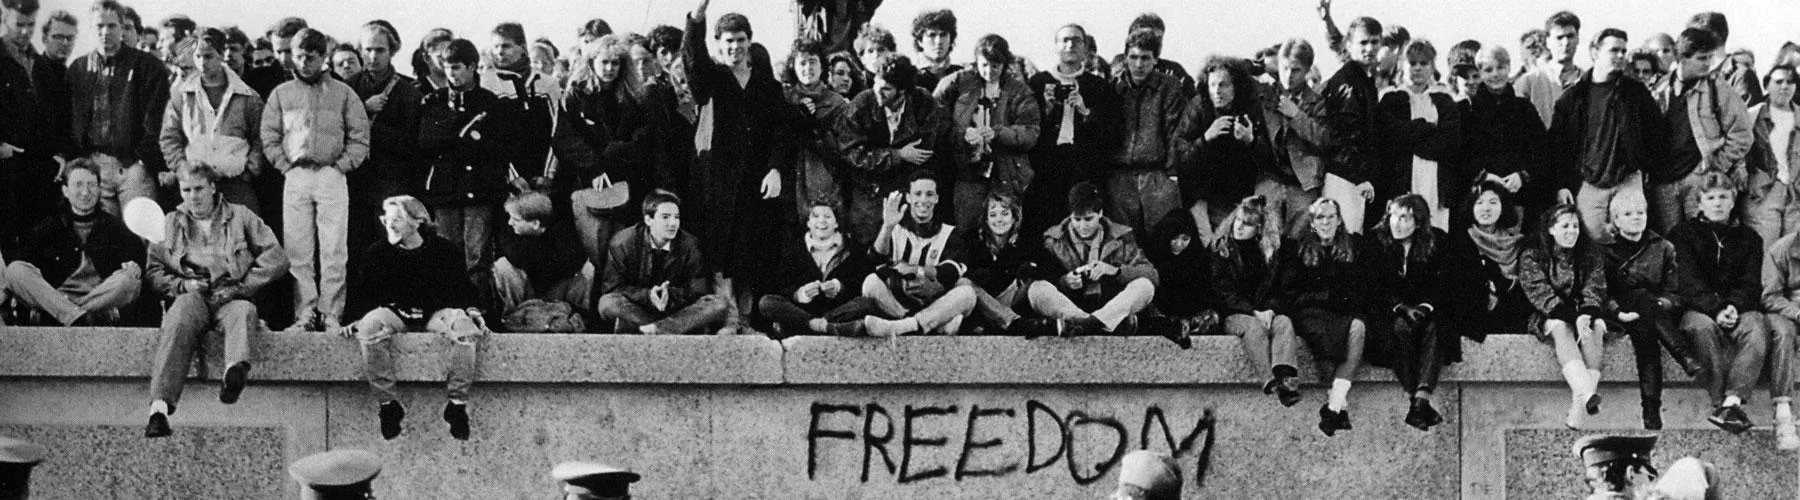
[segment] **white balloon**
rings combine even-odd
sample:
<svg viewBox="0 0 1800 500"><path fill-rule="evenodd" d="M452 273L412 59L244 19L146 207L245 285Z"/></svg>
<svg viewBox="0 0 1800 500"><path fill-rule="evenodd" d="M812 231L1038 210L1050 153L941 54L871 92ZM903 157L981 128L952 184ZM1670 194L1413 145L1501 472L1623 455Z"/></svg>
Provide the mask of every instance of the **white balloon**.
<svg viewBox="0 0 1800 500"><path fill-rule="evenodd" d="M149 198L139 197L128 202L123 211L123 219L128 229L135 234L153 244L159 244L166 238L165 214L157 203Z"/></svg>

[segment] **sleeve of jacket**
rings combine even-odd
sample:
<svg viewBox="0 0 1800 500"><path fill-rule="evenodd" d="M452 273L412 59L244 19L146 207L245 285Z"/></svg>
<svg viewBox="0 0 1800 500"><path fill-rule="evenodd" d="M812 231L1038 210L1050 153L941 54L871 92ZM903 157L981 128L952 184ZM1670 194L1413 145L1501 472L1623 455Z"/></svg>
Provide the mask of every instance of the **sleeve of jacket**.
<svg viewBox="0 0 1800 500"><path fill-rule="evenodd" d="M1210 284L1214 289L1214 294L1219 300L1222 315L1239 314L1249 314L1254 312L1254 305L1240 290L1246 287L1242 270L1222 256L1214 252L1209 255L1208 261L1212 272L1212 279Z"/></svg>
<svg viewBox="0 0 1800 500"><path fill-rule="evenodd" d="M1743 164L1754 142L1754 135L1751 128L1751 121L1744 101L1733 85L1715 85L1715 99L1722 116L1718 117L1722 134L1721 142L1709 155L1709 165L1726 172L1734 179L1742 181L1748 176Z"/></svg>
<svg viewBox="0 0 1800 500"><path fill-rule="evenodd" d="M1606 304L1609 296L1607 287L1605 258L1598 249L1592 249L1584 254L1584 261L1577 264L1583 267L1580 271L1581 279L1579 294L1581 304L1577 310L1578 314L1583 314L1597 317L1604 313Z"/></svg>
<svg viewBox="0 0 1800 500"><path fill-rule="evenodd" d="M1761 299L1764 309L1770 313L1778 314L1790 320L1800 321L1800 303L1790 299L1788 287L1790 273L1794 270L1790 268L1787 248L1777 245L1775 248L1783 251L1779 255L1775 252L1765 252L1761 268Z"/></svg>
<svg viewBox="0 0 1800 500"><path fill-rule="evenodd" d="M286 254L271 228L247 209L242 209L238 215L244 222L244 233L249 251L255 255L255 261L241 285L242 298L252 297L263 287L286 275L289 269L289 263Z"/></svg>
<svg viewBox="0 0 1800 500"><path fill-rule="evenodd" d="M1567 189L1573 192L1579 189L1583 179L1580 160L1581 125L1575 122L1576 114L1570 94L1566 94L1554 103L1554 111L1548 131L1548 146L1542 156L1547 160L1543 166L1555 174L1553 179L1546 179L1555 183L1555 189ZM1533 79L1521 77L1521 83L1529 82Z"/></svg>
<svg viewBox="0 0 1800 500"><path fill-rule="evenodd" d="M680 254L673 259L685 268L672 272L671 284L668 290L670 304L684 304L689 303L709 293L707 276L702 267L701 253L697 241L689 236L687 245L681 244L679 237L674 248ZM685 282L679 281L681 277L686 277Z"/></svg>
<svg viewBox="0 0 1800 500"><path fill-rule="evenodd" d="M355 98L356 94L343 84L346 95L340 107L344 117L345 129L344 135L345 145L344 152L335 165L341 172L348 173L362 165L369 155L370 147L370 119L361 101Z"/></svg>
<svg viewBox="0 0 1800 500"><path fill-rule="evenodd" d="M602 294L620 293L633 302L644 303L648 301L648 288L639 283L640 278L636 275L640 267L637 253L628 248L630 239L624 240L615 239L610 246L604 271L602 275ZM627 228L626 231L635 231L637 228Z"/></svg>
<svg viewBox="0 0 1800 500"><path fill-rule="evenodd" d="M91 120L93 99L94 79L88 62L94 58L81 56L71 63L65 75L69 90L67 97L69 112L69 121L67 129L69 133L69 142L67 146L71 157L82 153L80 144L87 135L87 128Z"/></svg>
<svg viewBox="0 0 1800 500"><path fill-rule="evenodd" d="M416 90L410 85L398 81L391 92L387 104L379 114L369 116L370 125L369 140L371 148L376 144L398 161L410 161L416 154L416 127L419 98ZM392 117L385 120L381 117Z"/></svg>
<svg viewBox="0 0 1800 500"><path fill-rule="evenodd" d="M170 98L163 111L159 141L162 157L170 170L177 170L186 160L185 150L188 142L185 132L182 110L186 107L186 93L177 93ZM254 156L259 148L253 145L257 142L252 141L250 149Z"/></svg>
<svg viewBox="0 0 1800 500"><path fill-rule="evenodd" d="M995 128L995 144L1019 152L1028 152L1035 148L1040 134L1041 112L1036 99L1021 86L1021 91L1007 96L1010 100L1010 115L1008 119L1009 125Z"/></svg>
<svg viewBox="0 0 1800 500"><path fill-rule="evenodd" d="M261 96L253 92L241 97L246 105L245 109L243 129L247 135L244 139L249 146L246 152L245 172L251 175L260 175L268 165L267 159L260 147L260 136L262 115L265 105L265 101Z"/></svg>
<svg viewBox="0 0 1800 500"><path fill-rule="evenodd" d="M946 243L938 264L935 269L938 282L946 289L954 287L967 271L966 261L969 249L965 243L965 239L959 235L953 234ZM959 231L968 231L972 229L959 229Z"/></svg>
<svg viewBox="0 0 1800 500"><path fill-rule="evenodd" d="M1150 262L1135 240L1134 234L1126 234L1121 239L1121 247L1117 255L1119 272L1117 278L1120 285L1127 284L1133 280L1141 278L1149 280L1152 285L1160 286L1160 276L1157 269Z"/></svg>
<svg viewBox="0 0 1800 500"><path fill-rule="evenodd" d="M1463 150L1462 135L1462 118L1459 107L1448 96L1440 94L1433 94L1432 99L1438 113L1438 118L1436 124L1426 124L1414 148L1414 154L1427 160L1443 162L1448 162Z"/></svg>
<svg viewBox="0 0 1800 500"><path fill-rule="evenodd" d="M885 127L882 117L876 115L878 106L872 98L866 102L862 99L854 100L851 112L845 115L845 122L836 128L843 148L842 155L852 166L860 170L877 173L888 172L903 168L906 164L897 153L897 148L885 147L873 144L867 131L872 127Z"/></svg>
<svg viewBox="0 0 1800 500"><path fill-rule="evenodd" d="M1640 120L1639 127L1642 137L1639 142L1644 147L1645 165L1640 169L1644 172L1666 171L1668 167L1672 141L1668 140L1669 128L1667 120L1653 118L1663 116L1654 98L1642 84L1629 86L1628 105L1635 104L1637 109L1635 116L1652 118Z"/></svg>
<svg viewBox="0 0 1800 500"><path fill-rule="evenodd" d="M282 88L278 87L270 95L262 113L260 127L260 137L262 150L265 157L276 170L284 173L293 167L292 162L286 155L283 144L284 137Z"/></svg>
<svg viewBox="0 0 1800 500"><path fill-rule="evenodd" d="M1309 94L1310 98L1299 103L1300 112L1287 121L1289 127L1298 139L1317 148L1328 147L1332 145L1331 132L1319 115L1322 104L1317 97Z"/></svg>
<svg viewBox="0 0 1800 500"><path fill-rule="evenodd" d="M181 284L183 279L179 272L179 263L175 262L166 244L161 243L148 246L147 251L144 279L160 298L173 298L179 295Z"/></svg>
<svg viewBox="0 0 1800 500"><path fill-rule="evenodd" d="M1379 171L1379 158L1380 134L1375 124L1378 120L1373 102L1377 97L1355 89L1342 89L1343 94L1337 104L1329 109L1326 121L1333 134L1333 160L1327 164L1328 172L1343 177L1347 182L1358 183L1372 181Z"/></svg>
<svg viewBox="0 0 1800 500"><path fill-rule="evenodd" d="M1158 112L1162 120L1162 125L1160 129L1167 136L1162 138L1165 145L1165 160L1164 171L1169 175L1179 175L1182 159L1182 150L1181 142L1177 139L1186 118L1189 99L1189 94L1185 89L1177 88L1160 99ZM1262 130L1258 130L1258 134L1262 136Z"/></svg>
<svg viewBox="0 0 1800 500"><path fill-rule="evenodd" d="M1522 252L1519 264L1519 279L1528 300L1536 310L1553 319L1572 321L1577 317L1576 305L1568 303L1556 290L1547 273L1547 268L1552 264L1547 256L1535 248L1528 248Z"/></svg>
<svg viewBox="0 0 1800 500"><path fill-rule="evenodd" d="M158 65L153 71L146 72L146 81L141 84L142 94L147 100L143 113L135 151L149 173L157 173L167 170L159 140L165 111L170 99L170 79L167 72Z"/></svg>
<svg viewBox="0 0 1800 500"><path fill-rule="evenodd" d="M1125 135L1125 128L1123 112L1123 99L1111 85L1101 82L1097 85L1081 84L1081 90L1084 96L1085 106L1090 110L1090 114L1077 116L1076 143L1091 145L1101 158L1108 157L1122 145ZM1087 93L1091 88L1093 92L1092 98L1087 97Z"/></svg>
<svg viewBox="0 0 1800 500"><path fill-rule="evenodd" d="M691 13L686 16L684 38L680 51L680 58L687 76L686 81L696 103L703 105L709 101L714 93L714 85L718 85L714 73L717 69L706 44L706 19L693 17Z"/></svg>
<svg viewBox="0 0 1800 500"><path fill-rule="evenodd" d="M1194 97L1183 106L1172 135L1169 139L1170 151L1169 158L1178 173L1191 169L1199 160L1200 142L1205 131L1210 124L1200 122L1205 101L1199 97Z"/></svg>
<svg viewBox="0 0 1800 500"><path fill-rule="evenodd" d="M1726 292L1726 302L1741 311L1749 311L1760 310L1761 281L1760 264L1766 251L1760 236L1746 228L1740 228L1746 235L1748 256L1739 262L1734 262L1735 268L1731 270L1731 289Z"/></svg>
<svg viewBox="0 0 1800 500"><path fill-rule="evenodd" d="M1667 238L1675 248L1676 263L1675 270L1679 276L1680 289L1684 304L1688 308L1709 316L1713 316L1726 306L1725 298L1720 292L1709 285L1704 274L1708 271L1698 265L1698 257L1709 244L1700 241L1695 227L1690 223L1676 227Z"/></svg>

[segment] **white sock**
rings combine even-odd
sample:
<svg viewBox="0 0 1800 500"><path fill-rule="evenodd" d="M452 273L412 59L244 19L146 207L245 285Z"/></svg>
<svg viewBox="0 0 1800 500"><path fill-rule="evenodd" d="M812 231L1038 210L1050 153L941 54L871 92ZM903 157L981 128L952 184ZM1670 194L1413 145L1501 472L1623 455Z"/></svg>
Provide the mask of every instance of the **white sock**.
<svg viewBox="0 0 1800 500"><path fill-rule="evenodd" d="M1726 407L1730 407L1739 406L1742 401L1740 397L1736 395L1729 395L1725 397L1725 398L1721 406Z"/></svg>
<svg viewBox="0 0 1800 500"><path fill-rule="evenodd" d="M1592 369L1586 369L1587 372L1590 377L1588 381L1587 393L1594 394L1598 392L1599 385L1603 378L1603 376L1600 370Z"/></svg>
<svg viewBox="0 0 1800 500"><path fill-rule="evenodd" d="M467 400L461 400L453 398L449 398L449 402L453 404L467 406Z"/></svg>
<svg viewBox="0 0 1800 500"><path fill-rule="evenodd" d="M1793 416L1791 407L1791 403L1785 401L1774 404L1774 408L1775 418L1783 420L1791 420Z"/></svg>
<svg viewBox="0 0 1800 500"><path fill-rule="evenodd" d="M168 411L168 407L166 401L160 399L153 402L150 406L150 412L153 414L161 413L162 414L167 415Z"/></svg>
<svg viewBox="0 0 1800 500"><path fill-rule="evenodd" d="M1565 362L1562 367L1562 373L1573 394L1579 395L1584 394L1591 394L1592 390L1589 386L1587 381L1590 375L1583 362L1578 360Z"/></svg>
<svg viewBox="0 0 1800 500"><path fill-rule="evenodd" d="M1352 386L1352 381L1339 378L1332 381L1332 386L1329 392L1327 407L1334 412L1339 411L1343 411L1347 406L1347 401L1348 393Z"/></svg>

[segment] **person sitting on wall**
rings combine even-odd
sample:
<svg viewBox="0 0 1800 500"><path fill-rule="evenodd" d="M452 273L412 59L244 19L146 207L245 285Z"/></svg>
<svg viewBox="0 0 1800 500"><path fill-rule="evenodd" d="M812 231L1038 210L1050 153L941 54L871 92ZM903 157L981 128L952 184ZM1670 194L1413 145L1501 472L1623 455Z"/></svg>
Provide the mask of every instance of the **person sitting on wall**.
<svg viewBox="0 0 1800 500"><path fill-rule="evenodd" d="M779 275L777 293L761 296L758 308L765 319L775 324L774 338L806 334L852 336L864 333L860 319L870 311L876 310L872 300L860 296L859 290L845 287L862 283L872 268L863 249L841 231L833 201L816 200L811 203L806 231L799 241L787 246Z"/></svg>
<svg viewBox="0 0 1800 500"><path fill-rule="evenodd" d="M498 233L490 244L491 277L495 295L503 311L510 314L521 304L529 300L560 301L583 308L589 306L594 279L583 267L588 262L574 227L566 222L552 220L554 209L550 196L537 192L526 192L509 198L504 204L509 230Z"/></svg>
<svg viewBox="0 0 1800 500"><path fill-rule="evenodd" d="M385 199L381 219L387 234L386 240L372 244L365 251L351 279L346 313L360 320L337 331L340 335L360 340L368 380L379 400L380 429L385 440L399 436L405 411L394 388L397 352L391 338L398 333L423 329L446 337L450 342L447 382L449 400L442 414L455 439L467 440L469 435L467 407L468 393L476 375L479 342L490 333L478 306L478 292L463 269L460 246L437 234L436 225L424 204L414 197L402 195Z"/></svg>
<svg viewBox="0 0 1800 500"><path fill-rule="evenodd" d="M0 276L0 291L9 291L24 304L47 312L58 324L66 326L78 324L106 325L114 323L122 311L136 302L140 293L145 245L130 232L119 218L99 209L99 167L85 157L69 161L62 175L62 194L68 202L66 210L41 222L23 238L17 253Z"/></svg>
<svg viewBox="0 0 1800 500"><path fill-rule="evenodd" d="M725 319L728 306L723 297L705 293L709 288L702 267L701 252L697 238L682 229L682 198L665 190L657 190L645 196L642 206L643 222L637 226L620 231L610 240L601 288L604 294L598 301L597 311L604 320L618 323L617 333L641 333L647 335L704 333L707 329L720 326Z"/></svg>
<svg viewBox="0 0 1800 500"><path fill-rule="evenodd" d="M222 403L235 404L251 369L250 329L260 327L256 306L250 301L262 288L288 272L288 259L272 230L247 207L226 202L215 186L220 175L208 165L189 161L176 171L183 203L166 221L165 240L148 248L146 278L159 297L172 302L163 315L159 339L152 363L150 416L144 432L149 439L172 435L167 416L175 412L190 365L204 335L215 330L223 334L225 371L219 396Z"/></svg>
<svg viewBox="0 0 1800 500"><path fill-rule="evenodd" d="M929 170L920 170L911 175L905 193L893 192L883 201L881 225L872 252L889 260L862 282L862 294L876 301L882 315L892 319L871 315L864 318L864 326L871 335L887 337L922 332L957 333L964 316L973 310L977 298L972 284L962 276L968 271L963 261L965 252L960 239L953 237L955 227L937 220L938 180Z"/></svg>
<svg viewBox="0 0 1800 500"><path fill-rule="evenodd" d="M995 192L987 196L983 226L963 231L960 236L966 249L967 276L973 285L977 296L975 311L979 318L978 329L992 328L1009 335L1026 335L1033 331L1044 331L1049 324L1048 320L1023 316L1030 313L1028 290L1033 282L1054 278L1055 258L1044 248L1041 237L1022 235L1023 211L1019 197L1011 193Z"/></svg>
<svg viewBox="0 0 1800 500"><path fill-rule="evenodd" d="M1056 279L1033 282L1028 291L1032 307L1042 315L1056 320L1057 335L1116 334L1132 334L1138 330L1138 314L1153 302L1160 275L1136 243L1136 236L1131 228L1104 217L1099 187L1090 182L1080 182L1068 192L1069 216L1060 224L1049 229L1043 234L1044 246L1055 258L1058 270ZM1171 330L1172 324L1159 329L1147 325L1145 330L1160 333Z"/></svg>

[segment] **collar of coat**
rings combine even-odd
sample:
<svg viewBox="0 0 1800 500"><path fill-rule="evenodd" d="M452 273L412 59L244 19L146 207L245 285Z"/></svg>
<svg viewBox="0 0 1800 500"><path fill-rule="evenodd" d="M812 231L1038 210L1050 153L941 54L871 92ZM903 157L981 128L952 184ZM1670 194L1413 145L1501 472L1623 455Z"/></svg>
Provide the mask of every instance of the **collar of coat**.
<svg viewBox="0 0 1800 500"><path fill-rule="evenodd" d="M227 94L236 94L250 96L259 96L241 77L228 68L223 69L227 79ZM180 82L176 91L186 93L204 93L204 73L197 73Z"/></svg>

